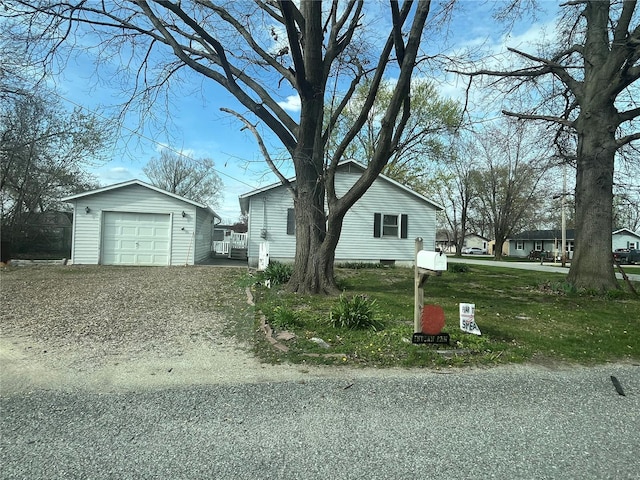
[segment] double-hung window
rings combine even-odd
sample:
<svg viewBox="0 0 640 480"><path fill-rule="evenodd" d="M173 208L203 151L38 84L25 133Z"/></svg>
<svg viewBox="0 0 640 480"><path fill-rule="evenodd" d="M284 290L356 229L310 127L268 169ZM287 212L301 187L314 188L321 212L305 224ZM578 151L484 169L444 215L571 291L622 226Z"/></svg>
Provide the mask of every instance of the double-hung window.
<svg viewBox="0 0 640 480"><path fill-rule="evenodd" d="M374 238L401 238L406 239L408 236L408 215L404 214L397 214L375 213L374 216Z"/></svg>

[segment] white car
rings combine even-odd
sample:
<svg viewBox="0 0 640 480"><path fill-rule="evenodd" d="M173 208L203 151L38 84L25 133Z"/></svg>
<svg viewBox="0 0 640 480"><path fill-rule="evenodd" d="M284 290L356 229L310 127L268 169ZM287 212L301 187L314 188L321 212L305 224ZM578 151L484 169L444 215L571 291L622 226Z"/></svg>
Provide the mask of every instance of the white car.
<svg viewBox="0 0 640 480"><path fill-rule="evenodd" d="M462 249L462 254L474 254L483 255L487 254L487 250L477 247L466 247Z"/></svg>

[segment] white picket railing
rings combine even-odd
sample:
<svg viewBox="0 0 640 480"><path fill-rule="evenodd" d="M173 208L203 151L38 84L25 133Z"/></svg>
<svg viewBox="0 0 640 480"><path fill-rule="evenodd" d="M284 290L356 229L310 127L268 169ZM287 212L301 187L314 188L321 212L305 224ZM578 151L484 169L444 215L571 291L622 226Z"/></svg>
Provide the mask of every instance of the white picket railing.
<svg viewBox="0 0 640 480"><path fill-rule="evenodd" d="M248 233L238 233L232 232L231 235L231 248L247 248Z"/></svg>
<svg viewBox="0 0 640 480"><path fill-rule="evenodd" d="M248 233L236 233L232 232L230 236L225 237L225 241L213 241L213 250L215 254L230 255L231 253L231 249L243 249L247 248L248 237Z"/></svg>

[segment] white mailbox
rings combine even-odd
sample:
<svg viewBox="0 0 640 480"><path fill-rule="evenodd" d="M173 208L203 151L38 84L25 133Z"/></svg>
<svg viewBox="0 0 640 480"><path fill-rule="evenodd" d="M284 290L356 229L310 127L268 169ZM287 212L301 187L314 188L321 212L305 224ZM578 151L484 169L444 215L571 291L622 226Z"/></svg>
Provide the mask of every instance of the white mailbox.
<svg viewBox="0 0 640 480"><path fill-rule="evenodd" d="M436 252L430 251L420 250L417 255L417 267L429 270L436 271L447 271L447 256L442 252Z"/></svg>

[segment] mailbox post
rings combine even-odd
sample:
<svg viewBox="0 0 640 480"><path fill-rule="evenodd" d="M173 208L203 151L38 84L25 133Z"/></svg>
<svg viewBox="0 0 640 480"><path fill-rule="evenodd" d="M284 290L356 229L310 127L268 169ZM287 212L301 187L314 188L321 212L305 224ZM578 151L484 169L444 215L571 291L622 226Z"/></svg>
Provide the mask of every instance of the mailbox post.
<svg viewBox="0 0 640 480"><path fill-rule="evenodd" d="M419 236L415 241L415 277L414 281L415 285L414 290L414 333L418 333L422 331L421 324L422 313L424 306L424 285L430 276L440 276L447 268L447 257L441 252L422 251L423 245L423 239Z"/></svg>

